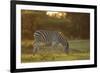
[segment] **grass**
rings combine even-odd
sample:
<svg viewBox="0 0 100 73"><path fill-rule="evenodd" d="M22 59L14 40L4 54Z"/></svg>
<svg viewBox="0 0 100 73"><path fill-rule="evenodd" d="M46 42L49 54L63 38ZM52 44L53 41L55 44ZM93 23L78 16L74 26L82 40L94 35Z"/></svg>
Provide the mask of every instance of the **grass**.
<svg viewBox="0 0 100 73"><path fill-rule="evenodd" d="M30 40L26 40L28 41L22 41L22 45L21 43L22 47L21 52L21 62L25 62L23 63L30 62L36 62L51 61L64 61L79 60L86 60L90 58L90 48L89 43L90 45L89 40L72 40L68 41L69 43L69 53L67 54L65 53L63 47L61 46L57 46L56 48L48 47L41 47L41 49L34 55L32 51L33 50L32 41Z"/></svg>

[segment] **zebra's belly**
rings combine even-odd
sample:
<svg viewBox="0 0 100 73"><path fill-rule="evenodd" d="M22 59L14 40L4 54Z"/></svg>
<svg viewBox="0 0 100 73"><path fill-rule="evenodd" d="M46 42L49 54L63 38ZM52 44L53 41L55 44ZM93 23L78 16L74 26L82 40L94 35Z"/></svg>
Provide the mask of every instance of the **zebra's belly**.
<svg viewBox="0 0 100 73"><path fill-rule="evenodd" d="M64 47L61 43L51 42L46 43L48 42L40 42L38 45L41 47Z"/></svg>

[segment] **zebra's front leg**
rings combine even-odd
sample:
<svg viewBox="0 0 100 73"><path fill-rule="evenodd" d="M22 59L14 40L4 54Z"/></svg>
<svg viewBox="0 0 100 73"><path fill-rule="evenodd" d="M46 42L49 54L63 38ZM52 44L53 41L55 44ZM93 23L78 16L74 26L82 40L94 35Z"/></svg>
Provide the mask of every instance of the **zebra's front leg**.
<svg viewBox="0 0 100 73"><path fill-rule="evenodd" d="M69 54L69 49L68 45L66 46L64 46L64 52L67 54Z"/></svg>

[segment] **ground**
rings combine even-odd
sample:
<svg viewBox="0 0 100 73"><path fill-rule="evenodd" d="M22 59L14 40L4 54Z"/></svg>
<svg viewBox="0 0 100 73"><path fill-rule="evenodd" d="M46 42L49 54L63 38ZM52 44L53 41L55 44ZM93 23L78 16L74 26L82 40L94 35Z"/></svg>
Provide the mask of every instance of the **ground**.
<svg viewBox="0 0 100 73"><path fill-rule="evenodd" d="M90 42L89 40L70 40L68 41L69 45L69 52L67 53L65 53L63 48L59 46L55 48L48 47L42 48L41 46L41 49L35 54L33 54L33 49L32 42L34 41L30 40L24 40L23 42L22 40L21 53L21 62L25 63L30 62L36 62L51 61L64 61L79 60L85 60L90 59L90 44L89 46Z"/></svg>

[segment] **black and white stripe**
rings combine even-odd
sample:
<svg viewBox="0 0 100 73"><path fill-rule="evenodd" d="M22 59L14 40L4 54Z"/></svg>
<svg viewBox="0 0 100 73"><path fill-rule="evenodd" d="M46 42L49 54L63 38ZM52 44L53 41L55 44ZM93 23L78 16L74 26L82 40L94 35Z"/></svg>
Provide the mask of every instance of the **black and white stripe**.
<svg viewBox="0 0 100 73"><path fill-rule="evenodd" d="M37 49L38 51L42 42L42 45L49 46L55 46L59 44L61 44L64 48L65 52L68 53L68 48L69 46L67 41L63 34L61 32L53 31L41 30L39 30L35 32L34 35L34 51L36 52Z"/></svg>

